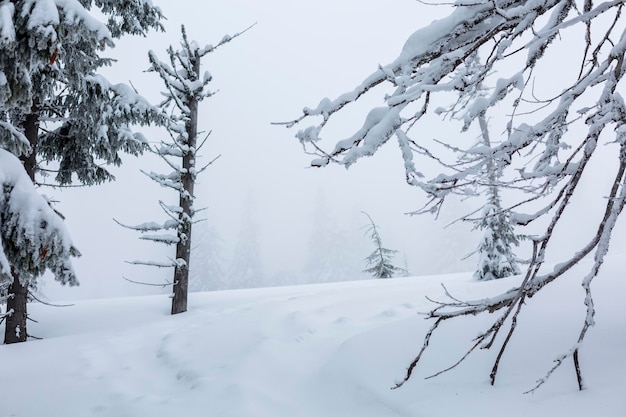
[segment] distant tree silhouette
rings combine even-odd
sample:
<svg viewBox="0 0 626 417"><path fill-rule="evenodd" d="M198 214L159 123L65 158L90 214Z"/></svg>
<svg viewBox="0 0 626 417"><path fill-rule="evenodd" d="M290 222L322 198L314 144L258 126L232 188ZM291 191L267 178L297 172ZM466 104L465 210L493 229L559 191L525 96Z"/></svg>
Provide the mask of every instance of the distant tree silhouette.
<svg viewBox="0 0 626 417"><path fill-rule="evenodd" d="M365 212L362 212L369 220L367 227L366 235L370 238L375 247L374 251L368 256L365 259L367 268L363 271L370 274L374 277L384 279L406 274L406 270L402 268L398 267L393 264L393 258L399 252L396 250L389 249L384 246L377 226L369 214Z"/></svg>

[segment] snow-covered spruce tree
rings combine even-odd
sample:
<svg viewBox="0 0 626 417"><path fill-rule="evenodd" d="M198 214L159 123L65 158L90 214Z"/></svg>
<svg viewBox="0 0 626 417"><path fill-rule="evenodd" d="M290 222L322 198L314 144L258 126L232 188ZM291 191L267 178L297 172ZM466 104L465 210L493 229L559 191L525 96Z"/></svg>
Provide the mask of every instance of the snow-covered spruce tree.
<svg viewBox="0 0 626 417"><path fill-rule="evenodd" d="M492 153L486 153L484 161L484 168L480 171L486 175L486 184L482 185L479 180L476 185L481 189L486 188L487 200L482 209L481 217L476 221L476 229L483 231L483 236L477 250L478 261L474 277L479 280L487 280L503 278L520 273L517 259L512 248L519 245L519 238L515 233L510 220L511 212L502 207L500 194L501 164L493 160ZM492 145L485 116L481 114L479 121L482 139L481 143L486 149L490 149Z"/></svg>
<svg viewBox="0 0 626 417"><path fill-rule="evenodd" d="M213 77L207 72L201 72L201 61L206 55L240 35L226 36L216 45L199 46L195 41L190 41L183 25L182 30L181 50L175 50L170 46L167 51L169 56L169 62L160 61L154 51L149 51L148 55L151 66L149 70L157 73L165 85L164 100L158 107L170 114L166 126L171 139L152 149L168 166L172 171L165 174L151 172L146 174L161 186L175 190L178 194L179 200L177 205L160 204L169 219L162 224L153 222L127 227L145 233L140 238L176 246L176 254L174 259L168 262L136 261L131 263L174 268L172 305L171 314L177 314L187 311L187 302L193 218L196 212L193 204L196 179L215 159L200 168L196 168L197 152L205 142L198 143L198 109L200 101L215 94L207 89ZM171 234L172 229L176 234Z"/></svg>
<svg viewBox="0 0 626 417"><path fill-rule="evenodd" d="M474 151L489 155L507 168L503 175L511 189L522 191L509 208L516 208L510 220L514 226L537 224L544 232L529 238L534 250L524 277L519 285L497 296L477 301L462 301L452 296L429 313L434 322L400 386L409 379L437 329L444 321L461 316L500 312L494 323L477 336L460 362L477 348L500 346L490 374L493 385L501 361L526 300L563 276L589 254L594 262L582 282L586 312L579 334L573 340L571 349L557 357L554 365L532 390L538 388L566 359L572 358L580 390L585 388L578 355L587 332L594 323L595 312L591 284L598 273L608 250L610 237L626 201L626 106L619 90L625 74L626 26L623 16L624 1L496 0L479 1L453 3L450 15L412 34L397 59L376 69L355 88L333 100L324 99L315 107L305 108L301 117L286 124L289 128L309 120L313 124L299 131L297 137L307 150L318 155L311 165L321 167L333 162L348 167L364 156L372 155L393 137L400 148L408 183L425 191L432 198L425 211L437 212L446 197L474 184L481 176L470 162L460 166L437 156L418 127L433 113L453 116L463 124L462 131L470 133L481 116L495 118L499 108L508 108L500 118L505 136L497 146ZM603 149L603 156L612 150L615 164L609 172L607 160L600 165L611 177L600 188L604 194L597 199L603 210L585 221L596 224L596 232L564 261L548 267L543 264L551 252L555 235L568 228L557 228L570 211L569 204L580 191L581 178L599 157L598 149ZM328 148L323 141L326 124L361 96L380 94L386 105L371 110L356 133ZM421 169L420 158L442 161L443 168L429 179ZM435 108L440 100L454 103ZM496 337L501 331L507 332L503 340ZM481 65L471 65L478 58Z"/></svg>
<svg viewBox="0 0 626 417"><path fill-rule="evenodd" d="M474 277L482 281L503 278L520 273L518 262L512 249L520 243L510 222L510 213L503 209L495 187L490 190L487 203L483 206L481 217L476 228L483 231L483 236L477 249L478 261Z"/></svg>
<svg viewBox="0 0 626 417"><path fill-rule="evenodd" d="M367 268L363 271L370 274L374 277L383 279L390 278L401 275L407 271L405 269L398 267L393 264L393 258L398 252L397 250L389 249L384 247L382 241L378 228L369 214L365 212L362 213L367 216L369 223L367 227L366 235L370 238L375 247L375 249L370 255L365 258Z"/></svg>
<svg viewBox="0 0 626 417"><path fill-rule="evenodd" d="M80 255L73 245L62 219L38 192L18 159L6 150L0 149L0 187L2 187L0 197L0 294L3 301L11 301L6 313L1 315L0 322L6 320L6 328L12 330L5 333L4 343L24 342L27 337L27 295L29 286L48 269L52 272L56 280L63 284L77 285L78 283L69 258Z"/></svg>
<svg viewBox="0 0 626 417"><path fill-rule="evenodd" d="M97 73L98 69L111 64L112 60L99 56L102 50L113 45L113 40L127 34L144 34L150 28L160 28L161 12L147 0L93 0L61 2L51 0L7 1L0 2L0 147L20 156L28 175L34 183L43 165L53 164L57 182L64 185L73 182L73 174L81 183L89 185L112 179L112 175L101 165L120 163L119 152L140 153L146 147L143 138L130 130L130 124L145 124L158 120L158 112L126 85L112 84ZM26 277L27 271L13 267L14 278L7 303L7 310L14 309L13 303L21 304L28 291L23 285L35 287L37 275ZM94 5L109 21L101 23L91 11ZM16 333L12 322L7 322L6 335Z"/></svg>

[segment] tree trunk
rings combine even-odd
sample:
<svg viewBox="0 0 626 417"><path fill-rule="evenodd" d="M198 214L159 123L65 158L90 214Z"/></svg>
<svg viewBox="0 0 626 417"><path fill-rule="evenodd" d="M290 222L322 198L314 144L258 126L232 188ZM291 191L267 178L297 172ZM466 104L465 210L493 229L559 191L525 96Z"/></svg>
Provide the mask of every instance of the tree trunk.
<svg viewBox="0 0 626 417"><path fill-rule="evenodd" d="M13 271L13 281L8 290L7 310L5 333L4 344L11 344L26 341L27 335L26 329L27 319L27 301L28 289L27 285L22 285L17 274Z"/></svg>
<svg viewBox="0 0 626 417"><path fill-rule="evenodd" d="M31 148L31 152L28 156L22 155L20 158L29 176L34 184L37 165L36 159L39 128L39 111L36 105L34 105L31 112L25 116L25 119L22 125L24 133L30 144Z"/></svg>
<svg viewBox="0 0 626 417"><path fill-rule="evenodd" d="M180 203L182 210L180 217L182 223L179 227L178 237L179 241L176 246L176 266L174 272L173 295L172 302L171 315L187 311L188 278L189 274L189 265L191 246L191 199L181 196Z"/></svg>
<svg viewBox="0 0 626 417"><path fill-rule="evenodd" d="M12 271L13 281L8 290L7 311L4 343L8 344L22 342L26 341L27 335L26 329L27 311L28 283L23 284L20 282L19 275L16 271ZM34 181L36 170L36 152L38 139L39 121L38 106L34 105L31 113L27 114L22 126L25 134L31 146L31 155L20 157L31 180Z"/></svg>
<svg viewBox="0 0 626 417"><path fill-rule="evenodd" d="M182 188L179 201L182 211L179 217L180 222L176 252L176 264L174 275L173 293L171 314L177 314L187 311L187 304L189 269L191 246L191 240L195 175L195 162L198 113L198 100L194 97L189 97L188 105L189 111L189 118L186 125L187 141L182 160ZM200 56L195 56L193 61L194 72L199 80L200 74Z"/></svg>

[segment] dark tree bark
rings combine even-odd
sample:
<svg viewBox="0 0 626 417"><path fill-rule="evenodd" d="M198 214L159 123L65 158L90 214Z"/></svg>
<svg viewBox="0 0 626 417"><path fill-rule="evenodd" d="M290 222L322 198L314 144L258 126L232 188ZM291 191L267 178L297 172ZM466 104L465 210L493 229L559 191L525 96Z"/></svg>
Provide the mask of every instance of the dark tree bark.
<svg viewBox="0 0 626 417"><path fill-rule="evenodd" d="M21 284L17 271L12 271L13 281L8 289L7 309L4 344L8 344L21 342L25 342L27 338L26 326L27 322L28 283ZM36 170L36 149L38 140L39 126L39 115L36 106L33 106L33 111L26 116L22 126L25 134L31 146L31 153L27 156L22 156L21 158L27 173L32 181L34 181Z"/></svg>
<svg viewBox="0 0 626 417"><path fill-rule="evenodd" d="M159 147L153 147L152 151L163 159L172 170L169 174L147 173L145 174L162 186L176 190L179 196L179 204L175 208L161 203L161 207L170 219L161 225L153 222L127 227L142 232L165 231L165 234L144 235L142 239L168 244L176 244L176 260L166 263L137 261L132 263L162 267L174 267L174 272L171 314L177 314L187 311L192 231L194 212L194 187L197 176L215 161L216 158L198 170L196 164L196 152L205 142L209 135L198 144L198 104L204 99L212 96L213 92L206 89L212 78L209 73L201 74L201 59L207 54L224 44L239 36L243 32L230 36L226 36L215 46L208 45L201 49L197 43L188 40L184 26L182 26L182 50L175 50L171 47L168 48L169 62L162 62L151 50L148 55L151 65L150 71L156 72L165 84L166 90L163 94L166 98L159 106L169 116L166 124L171 141L163 141ZM171 233L171 229L176 229L177 237L173 239Z"/></svg>
<svg viewBox="0 0 626 417"><path fill-rule="evenodd" d="M7 310L4 343L9 344L21 342L25 342L27 337L26 325L27 323L27 306L28 288L27 284L22 285L17 274L13 270L13 281L8 289L9 298L7 300Z"/></svg>
<svg viewBox="0 0 626 417"><path fill-rule="evenodd" d="M176 247L176 256L177 260L174 275L173 293L171 314L177 314L187 311L189 267L191 248L191 241L195 176L195 153L197 137L198 107L198 101L194 96L190 96L187 105L189 109L189 119L186 123L187 147L183 154L181 181L183 190L180 194L179 204L182 210L179 219L182 226L179 230L178 235L179 240ZM191 59L196 79L200 79L200 57L196 54Z"/></svg>
<svg viewBox="0 0 626 417"><path fill-rule="evenodd" d="M37 167L37 163L36 159L37 153L37 148L39 136L39 111L37 106L33 106L31 113L27 114L22 125L25 135L28 140L31 147L31 154L21 156L20 159L23 163L26 171L34 184Z"/></svg>

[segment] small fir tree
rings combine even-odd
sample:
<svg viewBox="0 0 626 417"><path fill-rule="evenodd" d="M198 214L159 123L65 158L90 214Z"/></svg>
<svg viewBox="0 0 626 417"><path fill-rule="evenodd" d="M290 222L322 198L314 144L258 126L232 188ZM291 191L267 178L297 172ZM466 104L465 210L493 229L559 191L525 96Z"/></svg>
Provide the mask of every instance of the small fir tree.
<svg viewBox="0 0 626 417"><path fill-rule="evenodd" d="M474 276L477 280L488 280L497 279L519 274L520 270L515 256L512 250L513 246L518 246L519 240L515 233L510 221L510 213L502 209L499 197L495 189L491 194L488 202L483 208L481 219L476 228L484 231L483 237L479 245L478 250L479 259Z"/></svg>
<svg viewBox="0 0 626 417"><path fill-rule="evenodd" d="M258 224L255 214L257 211L253 194L249 193L244 204L244 210L237 242L233 250L232 258L229 266L226 287L230 289L251 288L262 287L266 285L266 278L264 265L261 256L260 236Z"/></svg>
<svg viewBox="0 0 626 417"><path fill-rule="evenodd" d="M487 202L483 207L481 216L476 225L477 229L484 231L483 237L477 251L479 258L474 277L479 280L489 280L502 278L521 273L512 247L519 245L519 239L514 232L510 219L510 211L503 209L499 192L499 179L502 173L502 161L495 161L491 152L480 152L487 177ZM492 147L486 118L483 113L478 118L482 134L482 144L489 151Z"/></svg>
<svg viewBox="0 0 626 417"><path fill-rule="evenodd" d="M369 219L369 223L366 227L367 229L366 234L371 240L375 247L375 249L370 255L365 258L367 268L363 271L370 274L374 277L382 279L392 278L402 274L406 274L406 270L402 268L398 267L393 264L393 258L398 252L397 250L389 249L384 247L382 241L378 228L369 214L365 212L362 213Z"/></svg>

